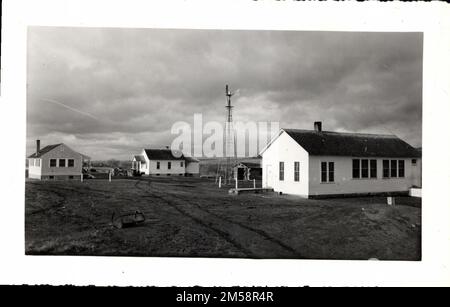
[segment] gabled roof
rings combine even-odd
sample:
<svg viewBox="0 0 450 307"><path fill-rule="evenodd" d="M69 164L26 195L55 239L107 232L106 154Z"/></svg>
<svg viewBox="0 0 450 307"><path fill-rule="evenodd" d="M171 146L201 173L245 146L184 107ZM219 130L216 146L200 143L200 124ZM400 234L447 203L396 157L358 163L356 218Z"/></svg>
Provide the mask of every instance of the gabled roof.
<svg viewBox="0 0 450 307"><path fill-rule="evenodd" d="M192 157L184 156L185 161L189 163L194 163L192 162L196 163L200 162L199 160Z"/></svg>
<svg viewBox="0 0 450 307"><path fill-rule="evenodd" d="M185 160L185 158L181 152L178 152L181 154L174 156L171 149L144 149L145 152L147 156L150 160ZM177 151L174 152L177 153Z"/></svg>
<svg viewBox="0 0 450 307"><path fill-rule="evenodd" d="M60 145L64 145L63 143L59 143L59 144L48 145L39 150L39 152L38 153L34 153L31 155L27 157L29 158L39 158L45 154L60 146ZM82 157L83 160L90 160L91 158L89 156L79 153ZM68 147L67 145L64 146ZM71 150L73 151L72 148Z"/></svg>
<svg viewBox="0 0 450 307"><path fill-rule="evenodd" d="M416 149L401 139L394 135L364 134L346 133L323 131L320 132L312 130L282 129L311 155L324 156L322 155L339 156L368 157L419 157L420 155Z"/></svg>
<svg viewBox="0 0 450 307"><path fill-rule="evenodd" d="M28 156L28 158L38 158L56 148L61 145L63 144L61 143L58 144L48 145L41 149L36 153L31 154L33 155Z"/></svg>
<svg viewBox="0 0 450 307"><path fill-rule="evenodd" d="M134 155L134 159L137 161L145 163L145 159L144 156L140 155Z"/></svg>

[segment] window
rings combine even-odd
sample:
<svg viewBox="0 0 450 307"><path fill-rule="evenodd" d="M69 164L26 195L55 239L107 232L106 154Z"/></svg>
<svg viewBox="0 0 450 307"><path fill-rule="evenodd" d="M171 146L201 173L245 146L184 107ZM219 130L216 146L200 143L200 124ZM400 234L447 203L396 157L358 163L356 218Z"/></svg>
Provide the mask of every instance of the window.
<svg viewBox="0 0 450 307"><path fill-rule="evenodd" d="M159 160L156 164L156 169L160 169L160 163Z"/></svg>
<svg viewBox="0 0 450 307"><path fill-rule="evenodd" d="M64 159L59 159L59 167L65 167L66 163L66 160Z"/></svg>
<svg viewBox="0 0 450 307"><path fill-rule="evenodd" d="M405 161L403 160L399 160L398 163L398 177L400 178L404 178L405 176Z"/></svg>
<svg viewBox="0 0 450 307"><path fill-rule="evenodd" d="M296 161L295 163L294 161L294 181L298 182L299 180L299 173L300 163Z"/></svg>
<svg viewBox="0 0 450 307"><path fill-rule="evenodd" d="M416 165L417 163L417 159L412 159L412 165Z"/></svg>
<svg viewBox="0 0 450 307"><path fill-rule="evenodd" d="M170 171L171 167L171 162L168 162L168 168Z"/></svg>
<svg viewBox="0 0 450 307"><path fill-rule="evenodd" d="M391 164L390 177L392 178L396 178L397 176L397 160L391 160Z"/></svg>
<svg viewBox="0 0 450 307"><path fill-rule="evenodd" d="M279 162L279 179L280 181L284 181L284 162Z"/></svg>
<svg viewBox="0 0 450 307"><path fill-rule="evenodd" d="M183 167L183 161L180 162L180 167Z"/></svg>
<svg viewBox="0 0 450 307"><path fill-rule="evenodd" d="M325 162L321 162L321 182L327 182L327 163Z"/></svg>
<svg viewBox="0 0 450 307"><path fill-rule="evenodd" d="M370 178L377 178L377 160L370 160Z"/></svg>
<svg viewBox="0 0 450 307"><path fill-rule="evenodd" d="M364 178L372 178L376 179L377 177L377 160L373 159L369 160L370 159L353 159L352 162L352 170L353 168L352 175L353 179ZM389 160L387 160L388 166L388 174L389 172Z"/></svg>
<svg viewBox="0 0 450 307"><path fill-rule="evenodd" d="M321 182L334 182L334 162L321 162Z"/></svg>
<svg viewBox="0 0 450 307"><path fill-rule="evenodd" d="M54 179L54 176L49 176L49 179ZM56 166L56 161L55 164Z"/></svg>
<svg viewBox="0 0 450 307"><path fill-rule="evenodd" d="M352 172L352 177L355 179L360 178L360 160L358 159L353 159L352 163L352 167L353 171Z"/></svg>
<svg viewBox="0 0 450 307"><path fill-rule="evenodd" d="M56 159L50 159L50 167L56 167Z"/></svg>
<svg viewBox="0 0 450 307"><path fill-rule="evenodd" d="M383 160L383 178L389 178L389 160Z"/></svg>
<svg viewBox="0 0 450 307"><path fill-rule="evenodd" d="M68 167L74 167L74 159L68 159Z"/></svg>
<svg viewBox="0 0 450 307"><path fill-rule="evenodd" d="M334 182L334 162L329 162L328 165L328 181L330 182Z"/></svg>
<svg viewBox="0 0 450 307"><path fill-rule="evenodd" d="M362 161L361 159L361 178L368 178L369 176L368 161L367 159L363 159Z"/></svg>
<svg viewBox="0 0 450 307"><path fill-rule="evenodd" d="M34 159L29 159L29 166L34 166Z"/></svg>
<svg viewBox="0 0 450 307"><path fill-rule="evenodd" d="M74 177L75 176L71 175L70 174L69 179L74 179Z"/></svg>
<svg viewBox="0 0 450 307"><path fill-rule="evenodd" d="M383 178L395 178L399 177L400 178L404 178L405 176L405 160L383 160Z"/></svg>

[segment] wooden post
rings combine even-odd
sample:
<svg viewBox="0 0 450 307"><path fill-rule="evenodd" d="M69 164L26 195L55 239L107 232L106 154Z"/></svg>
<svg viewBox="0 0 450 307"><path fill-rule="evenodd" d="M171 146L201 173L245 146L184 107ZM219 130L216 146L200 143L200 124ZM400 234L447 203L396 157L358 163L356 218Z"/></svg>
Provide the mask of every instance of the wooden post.
<svg viewBox="0 0 450 307"><path fill-rule="evenodd" d="M82 172L80 178L81 182L83 182L83 174Z"/></svg>
<svg viewBox="0 0 450 307"><path fill-rule="evenodd" d="M219 188L221 188L221 176L219 176Z"/></svg>
<svg viewBox="0 0 450 307"><path fill-rule="evenodd" d="M235 188L237 191L238 187L238 180L236 176L235 178Z"/></svg>
<svg viewBox="0 0 450 307"><path fill-rule="evenodd" d="M254 177L253 182L253 188L256 189L256 182Z"/></svg>
<svg viewBox="0 0 450 307"><path fill-rule="evenodd" d="M109 173L109 182L111 182L111 170Z"/></svg>

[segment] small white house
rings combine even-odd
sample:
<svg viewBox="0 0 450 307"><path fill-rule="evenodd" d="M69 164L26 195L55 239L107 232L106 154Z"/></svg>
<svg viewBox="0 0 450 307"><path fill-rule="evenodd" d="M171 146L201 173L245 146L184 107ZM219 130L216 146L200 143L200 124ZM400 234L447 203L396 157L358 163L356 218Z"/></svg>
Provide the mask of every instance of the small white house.
<svg viewBox="0 0 450 307"><path fill-rule="evenodd" d="M40 140L36 140L36 152L29 156L28 157L28 177L30 178L44 180L69 179L81 179L83 162L88 157L71 149L66 145L61 143L59 144L48 145L41 149L40 146Z"/></svg>
<svg viewBox="0 0 450 307"><path fill-rule="evenodd" d="M199 176L199 160L191 157L184 156L181 152L173 151L170 149L164 148L166 149L143 149L140 155L134 155L132 161L132 169L139 174L159 176Z"/></svg>
<svg viewBox="0 0 450 307"><path fill-rule="evenodd" d="M394 135L362 134L322 131L320 122L314 122L315 130L281 129L278 133L261 152L263 176L263 187L275 189L274 191L308 197L343 195L375 194L401 192L407 192L413 186L421 186L421 155L415 148Z"/></svg>

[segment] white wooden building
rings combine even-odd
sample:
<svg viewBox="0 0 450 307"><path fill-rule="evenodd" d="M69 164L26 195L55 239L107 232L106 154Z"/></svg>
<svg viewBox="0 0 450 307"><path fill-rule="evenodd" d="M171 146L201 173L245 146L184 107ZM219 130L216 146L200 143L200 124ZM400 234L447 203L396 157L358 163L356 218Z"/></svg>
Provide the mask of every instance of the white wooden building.
<svg viewBox="0 0 450 307"><path fill-rule="evenodd" d="M281 129L278 133L261 152L263 175L263 187L269 187L278 192L299 195L306 197L314 197L340 195L378 194L382 193L407 192L413 186L421 186L421 155L415 148L394 135L362 134L322 131L320 122L315 122L315 130Z"/></svg>
<svg viewBox="0 0 450 307"><path fill-rule="evenodd" d="M28 178L47 180L65 179L78 179L79 181L82 174L83 161L90 158L73 150L63 143L50 145L40 148L40 140L36 140L36 152L29 156L28 157Z"/></svg>
<svg viewBox="0 0 450 307"><path fill-rule="evenodd" d="M132 169L136 172L144 175L163 176L199 176L199 160L186 156L180 152L174 151L173 153L171 149L164 148L166 149L143 149L139 155L134 155L132 161Z"/></svg>

